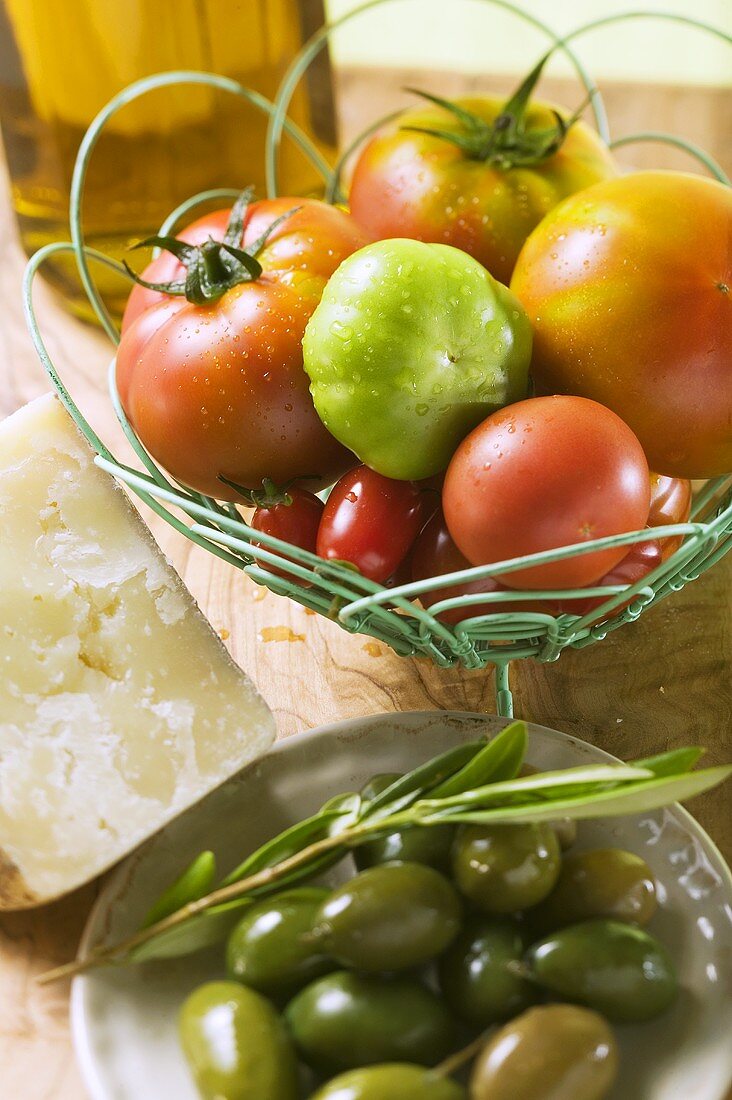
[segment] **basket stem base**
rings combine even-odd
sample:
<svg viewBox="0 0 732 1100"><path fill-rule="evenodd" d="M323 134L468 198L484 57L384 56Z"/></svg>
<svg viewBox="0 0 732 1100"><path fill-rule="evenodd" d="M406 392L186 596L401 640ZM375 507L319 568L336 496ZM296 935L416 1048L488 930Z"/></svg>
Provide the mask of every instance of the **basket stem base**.
<svg viewBox="0 0 732 1100"><path fill-rule="evenodd" d="M510 666L509 662L496 664L495 684L497 715L512 719L514 715L513 697L510 687Z"/></svg>

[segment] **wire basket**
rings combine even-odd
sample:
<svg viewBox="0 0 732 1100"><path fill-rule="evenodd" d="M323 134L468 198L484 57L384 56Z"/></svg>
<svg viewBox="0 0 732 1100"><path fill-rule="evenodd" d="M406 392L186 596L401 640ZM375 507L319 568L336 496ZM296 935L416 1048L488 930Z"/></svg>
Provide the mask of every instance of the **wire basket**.
<svg viewBox="0 0 732 1100"><path fill-rule="evenodd" d="M325 560L249 526L235 504L222 503L172 482L152 461L124 415L116 389L114 360L109 371L109 391L116 415L140 463L139 470L117 461L83 416L58 375L42 340L32 304L33 279L45 260L60 252L73 252L90 305L113 343L118 344L119 333L95 286L89 261L96 261L127 275L120 264L85 245L81 214L87 168L97 140L110 118L127 104L154 89L175 84L205 84L232 93L269 115L265 174L269 197L278 196L278 154L284 134L296 143L323 177L327 200L341 201L340 175L347 160L361 142L387 120L379 119L345 151L332 170L302 131L287 116L290 100L301 78L336 28L394 0L372 0L316 33L292 62L274 102L224 76L193 71L166 72L135 82L111 100L92 123L81 144L72 181L70 205L71 242L47 244L29 261L23 283L27 321L37 352L64 405L97 454L96 464L119 480L181 534L249 575L255 582L339 623L347 632L371 635L403 656L424 655L443 668L456 664L472 669L496 665L497 712L512 716L509 662L523 658L554 662L566 647L583 648L638 617L652 605L702 575L732 547L732 474L709 481L695 496L689 522L628 533L465 570L388 589L340 563ZM559 591L497 592L455 596L434 602L428 611L417 602L422 594L599 549L679 536L684 540L671 556L636 584ZM701 21L673 13L633 11L596 20L561 38L540 20L507 0L474 0L509 12L542 32L569 59L588 96L599 134L611 148L651 139L681 147L698 160L709 173L729 187L731 183L719 165L700 148L673 135L646 131L612 140L602 96L570 44L581 35L625 19L660 18L713 35L732 45L732 37ZM603 603L584 615L502 610L502 604L550 600L570 601L604 596ZM159 232L168 235L191 210L202 203L235 198L241 189L222 188L196 195L174 210ZM440 620L440 613L462 608L467 616L454 627ZM278 573L285 557L288 577ZM481 613L470 616L474 604ZM492 604L489 615L480 610Z"/></svg>

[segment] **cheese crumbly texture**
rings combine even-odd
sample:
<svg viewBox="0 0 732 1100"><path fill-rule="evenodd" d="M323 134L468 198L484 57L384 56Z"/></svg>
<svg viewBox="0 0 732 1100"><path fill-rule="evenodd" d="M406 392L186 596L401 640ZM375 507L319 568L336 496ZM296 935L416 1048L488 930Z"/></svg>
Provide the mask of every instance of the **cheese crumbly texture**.
<svg viewBox="0 0 732 1100"><path fill-rule="evenodd" d="M0 908L13 908L49 900L89 880L264 751L275 740L274 718L251 682L231 659L115 480L94 465L94 454L58 400L50 395L34 401L0 424Z"/></svg>

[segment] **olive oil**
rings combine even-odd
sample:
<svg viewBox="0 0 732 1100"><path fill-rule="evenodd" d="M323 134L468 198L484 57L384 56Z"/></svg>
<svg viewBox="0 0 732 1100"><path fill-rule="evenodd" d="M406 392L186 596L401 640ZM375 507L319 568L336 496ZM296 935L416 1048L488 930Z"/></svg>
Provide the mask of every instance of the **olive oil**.
<svg viewBox="0 0 732 1100"><path fill-rule="evenodd" d="M0 0L0 119L21 240L28 255L48 242L69 238L68 211L69 190L77 151L85 130L98 111L122 88L141 77L164 70L195 69L226 75L272 99L285 70L304 40L324 21L322 0ZM182 200L209 187L255 185L258 195L264 195L264 146L267 116L232 95L206 87L187 85L157 90L128 105L111 119L93 154L85 192L83 222L88 243L119 258L133 241L155 232L166 215ZM324 52L293 98L290 115L330 159L336 137L328 55ZM280 162L282 191L298 194L318 192L320 177L301 152L285 138ZM72 259L55 261L45 272L78 312L87 311ZM96 278L111 308L119 312L129 287L113 273L95 267Z"/></svg>

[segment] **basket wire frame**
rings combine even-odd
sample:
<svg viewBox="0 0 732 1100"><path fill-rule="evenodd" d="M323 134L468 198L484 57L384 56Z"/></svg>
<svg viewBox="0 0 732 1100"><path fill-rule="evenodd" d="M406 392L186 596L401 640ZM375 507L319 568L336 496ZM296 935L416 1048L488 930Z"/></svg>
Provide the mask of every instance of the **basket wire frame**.
<svg viewBox="0 0 732 1100"><path fill-rule="evenodd" d="M372 0L319 31L303 47L284 76L275 102L227 77L198 71L170 71L137 81L115 96L94 119L81 143L72 180L70 204L71 241L45 245L27 263L23 286L25 316L37 353L59 397L96 454L96 462L184 536L245 573L257 583L339 623L347 632L371 635L402 656L421 656L444 668L457 664L474 669L495 665L497 712L510 717L514 710L508 670L511 661L529 657L545 663L556 660L565 648L582 648L604 639L609 633L638 618L649 607L699 577L732 548L732 474L712 480L695 497L689 522L627 533L464 570L388 589L338 562L331 562L251 527L235 504L220 502L176 483L161 471L136 436L123 411L116 388L114 359L109 368L109 393L116 414L141 467L137 469L118 461L86 421L55 369L36 321L32 292L35 274L52 255L73 253L89 301L113 345L119 343L119 333L97 289L89 261L106 265L128 279L124 266L86 245L81 221L87 167L98 138L111 117L129 103L155 89L180 84L204 84L232 94L269 116L266 150L267 187L270 198L279 194L278 159L283 133L296 144L323 178L326 199L340 201L340 177L347 160L364 140L397 111L372 124L342 155L332 170L310 140L286 115L293 93L312 61L340 27L383 5L419 0ZM426 609L416 602L421 594L605 548L681 536L684 541L669 558L635 584L564 590L498 592L445 598ZM594 20L561 37L547 25L509 0L468 0L508 11L550 39L549 52L562 51L569 59L587 95L599 134L613 148L641 141L663 142L684 149L721 183L731 184L721 167L701 147L671 134L649 131L612 140L602 94L569 44L584 34L624 20L659 18L710 34L732 45L732 36L704 22L675 13L641 10L624 12ZM501 610L501 604L550 599L568 600L605 597L602 605L583 615ZM236 198L241 187L209 190L184 201L164 222L160 234L172 233L186 215L203 204ZM465 608L467 617L454 627L439 620L440 613ZM491 614L469 615L470 606L491 604ZM289 578L272 570L285 566Z"/></svg>

